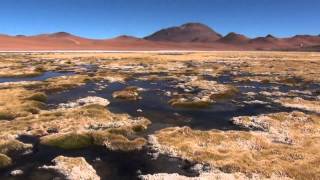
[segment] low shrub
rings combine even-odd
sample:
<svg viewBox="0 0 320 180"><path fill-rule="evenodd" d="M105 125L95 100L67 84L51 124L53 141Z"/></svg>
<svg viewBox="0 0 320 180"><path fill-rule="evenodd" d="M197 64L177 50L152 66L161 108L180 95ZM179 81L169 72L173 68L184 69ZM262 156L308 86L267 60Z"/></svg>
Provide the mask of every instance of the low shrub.
<svg viewBox="0 0 320 180"><path fill-rule="evenodd" d="M45 145L52 146L64 149L78 149L85 148L93 144L93 140L91 136L85 133L82 134L73 132L75 133L59 134L55 134L43 137L40 142Z"/></svg>
<svg viewBox="0 0 320 180"><path fill-rule="evenodd" d="M13 120L15 117L15 115L10 112L7 112L4 111L0 112L0 120Z"/></svg>
<svg viewBox="0 0 320 180"><path fill-rule="evenodd" d="M3 154L0 154L0 168L3 168L11 165L12 163L12 162L11 158Z"/></svg>
<svg viewBox="0 0 320 180"><path fill-rule="evenodd" d="M46 102L48 97L47 96L45 93L36 93L34 94L27 98L27 99L41 102Z"/></svg>

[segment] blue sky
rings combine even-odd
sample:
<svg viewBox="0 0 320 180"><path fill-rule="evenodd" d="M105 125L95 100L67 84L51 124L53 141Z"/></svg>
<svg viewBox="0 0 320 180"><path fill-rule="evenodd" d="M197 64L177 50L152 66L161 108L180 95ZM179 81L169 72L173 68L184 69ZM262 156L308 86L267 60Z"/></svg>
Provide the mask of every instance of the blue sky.
<svg viewBox="0 0 320 180"><path fill-rule="evenodd" d="M21 34L30 35L63 31L90 38L109 38L124 34L142 37L162 28L178 25L188 22L201 22L208 25L218 32L224 35L232 31L244 34L251 37L264 36L269 33L280 37L291 36L297 34L312 34L316 35L320 34L320 0L1 0L0 5L0 33L14 35Z"/></svg>

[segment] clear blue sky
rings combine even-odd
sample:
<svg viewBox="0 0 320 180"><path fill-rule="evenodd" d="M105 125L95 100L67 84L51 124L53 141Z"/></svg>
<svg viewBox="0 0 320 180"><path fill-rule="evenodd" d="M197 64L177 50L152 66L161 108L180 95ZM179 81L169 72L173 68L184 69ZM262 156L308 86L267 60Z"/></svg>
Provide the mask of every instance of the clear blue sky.
<svg viewBox="0 0 320 180"><path fill-rule="evenodd" d="M95 38L108 38L124 34L142 37L162 28L182 24L186 22L201 22L207 24L218 32L224 35L229 32L233 31L247 35L251 37L264 36L269 33L279 37L290 36L296 34L320 34L320 0L1 0L0 5L0 33L14 35L19 34L32 35L36 34L63 31L86 37Z"/></svg>

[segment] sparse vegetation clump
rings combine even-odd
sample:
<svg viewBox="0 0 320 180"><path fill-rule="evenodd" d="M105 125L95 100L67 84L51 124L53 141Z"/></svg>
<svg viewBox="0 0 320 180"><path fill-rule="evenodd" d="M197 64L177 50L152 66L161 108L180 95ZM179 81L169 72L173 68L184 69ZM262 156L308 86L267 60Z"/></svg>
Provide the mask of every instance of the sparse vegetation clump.
<svg viewBox="0 0 320 180"><path fill-rule="evenodd" d="M318 100L307 100L298 97L294 98L281 98L274 101L277 102L286 107L288 107L300 109L313 112L320 113L320 101Z"/></svg>
<svg viewBox="0 0 320 180"><path fill-rule="evenodd" d="M57 147L63 149L79 149L88 147L93 145L104 146L108 149L115 151L125 151L140 150L144 146L145 146L147 141L143 138L137 138L133 140L130 140L122 134L112 133L112 131L89 131L85 132L74 132L63 134L56 134L45 136L41 139L41 143L45 145Z"/></svg>
<svg viewBox="0 0 320 180"><path fill-rule="evenodd" d="M226 85L226 90L220 93L215 93L210 96L211 99L216 100L221 100L231 98L237 94L238 92L239 94L239 89L238 89L235 87L231 85Z"/></svg>
<svg viewBox="0 0 320 180"><path fill-rule="evenodd" d="M51 129L57 129L57 133L51 134L44 133L45 136L41 137L41 143L46 145L53 146L64 149L76 149L85 148L89 146L96 145L104 146L112 150L119 150L128 151L136 149L141 149L145 144L146 140L139 138L134 140L130 140L127 138L135 133L135 129L138 125L142 129L146 129L150 121L144 118L135 118L133 121L130 116L123 114L114 114L108 111L103 105L91 104L90 105L73 108L57 110L54 114L52 113L40 114L38 121L43 124L38 125L31 131L37 133L37 130L40 129L45 132ZM62 115L56 116L56 115L59 111Z"/></svg>
<svg viewBox="0 0 320 180"><path fill-rule="evenodd" d="M56 134L45 136L42 138L41 139L41 143L45 145L57 147L63 149L79 149L88 147L92 145L93 143L91 136L85 133L79 133L71 132L73 133L57 134Z"/></svg>
<svg viewBox="0 0 320 180"><path fill-rule="evenodd" d="M127 100L137 100L141 98L139 95L139 92L138 87L126 87L125 89L113 92L112 96L115 98Z"/></svg>
<svg viewBox="0 0 320 180"><path fill-rule="evenodd" d="M250 177L255 174L260 174L267 178L276 175L297 179L303 179L307 177L310 179L319 179L319 167L317 165L320 154L317 150L319 147L319 116L315 115L309 115L299 112L291 113L279 113L257 116L259 117L240 117L233 119L234 123L250 128L256 129L258 131L225 131L215 130L207 131L193 130L187 127L177 128L169 128L158 131L154 136L150 136L149 142L153 144L153 148L159 152L182 158L200 163L209 163L213 168L217 168L223 172L228 173L243 173Z"/></svg>
<svg viewBox="0 0 320 180"><path fill-rule="evenodd" d="M320 69L319 53L259 52L196 52L182 53L43 53L27 55L0 55L0 77L22 77L38 75L46 71L75 71L74 75L49 78L42 81L32 81L4 82L0 84L0 167L9 167L20 155L31 152L33 146L21 142L18 137L24 135L39 137L41 144L71 151L96 146L102 146L111 151L131 151L140 150L149 144L158 152L210 166L211 170L205 174L201 173L200 177L219 177L247 179L281 178L306 179L320 179L319 163L319 134L320 124L318 99L320 99L318 89ZM208 108L202 111L208 112L217 107L212 104L219 102L218 106L225 103L234 105L240 112L247 111L247 104L242 100L247 97L249 102L267 101L262 107L263 114L234 117L230 121L236 126L240 126L242 130L197 130L187 127L174 127L161 129L151 135L148 142L141 136L151 123L148 119L141 117L133 117L126 114L117 114L108 110L109 101L98 96L103 89L127 83L127 87L112 94L114 98L129 100L141 99L142 89L130 86L141 82L153 85L150 89L160 96L165 95L164 99L173 107L194 108ZM46 106L47 99L50 94L81 86L89 82L97 86L89 95L70 102ZM78 160L58 158L65 172L71 172L83 160ZM282 110L280 105L305 112L292 112L268 113L270 109L278 111ZM191 109L178 109L174 116L180 119L185 117L183 112ZM149 110L142 108L136 111L147 115ZM168 178L181 178L178 174ZM197 121L196 117L190 121ZM179 126L185 122L178 122ZM167 177L160 174L158 177Z"/></svg>
<svg viewBox="0 0 320 180"><path fill-rule="evenodd" d="M29 98L28 96L27 99L41 102L46 102L48 97L47 96L45 93L36 93L32 94Z"/></svg>
<svg viewBox="0 0 320 180"><path fill-rule="evenodd" d="M211 102L212 101L206 100L198 100L183 98L174 98L169 101L169 104L174 107L189 108L205 108L210 106Z"/></svg>
<svg viewBox="0 0 320 180"><path fill-rule="evenodd" d="M15 155L26 152L27 151L32 149L32 145L30 144L25 144L17 140L13 139L4 139L0 141L0 152L1 154L5 154L10 156Z"/></svg>
<svg viewBox="0 0 320 180"><path fill-rule="evenodd" d="M12 77L16 78L23 77L31 77L41 75L42 71L40 71L36 69L32 68L20 67L9 67L5 68L2 68L0 72L0 77Z"/></svg>
<svg viewBox="0 0 320 180"><path fill-rule="evenodd" d="M99 131L91 133L91 134L94 140L94 144L98 145L102 145L106 147L108 149L115 151L128 151L139 150L146 145L147 141L143 138L136 138L132 140L130 140L126 137L124 135L120 134L113 133L109 131Z"/></svg>
<svg viewBox="0 0 320 180"><path fill-rule="evenodd" d="M121 73L116 73L108 71L98 71L95 75L95 79L100 80L105 80L111 83L120 82L120 83L124 83L129 79L128 75Z"/></svg>
<svg viewBox="0 0 320 180"><path fill-rule="evenodd" d="M11 165L12 163L12 162L11 158L7 156L4 154L0 154L0 168L3 168Z"/></svg>
<svg viewBox="0 0 320 180"><path fill-rule="evenodd" d="M84 85L87 82L91 80L91 79L89 76L85 75L74 75L70 76L63 76L52 78L50 78L46 80L41 88L42 90L50 92L55 92L69 89L74 88L78 86Z"/></svg>
<svg viewBox="0 0 320 180"><path fill-rule="evenodd" d="M8 111L4 111L0 112L0 120L11 120L15 118L15 115L12 113Z"/></svg>
<svg viewBox="0 0 320 180"><path fill-rule="evenodd" d="M15 158L16 158L24 154L31 152L33 147L31 144L25 144L19 141L14 139L11 137L1 137L0 144L0 168L4 168L9 166L12 165L12 159Z"/></svg>
<svg viewBox="0 0 320 180"><path fill-rule="evenodd" d="M46 98L45 94L39 93L35 93L31 90L29 90L22 88L12 88L10 89L0 89L0 119L5 120L11 120L17 117L27 116L31 114L37 114L40 110L44 108L43 100L44 102Z"/></svg>
<svg viewBox="0 0 320 180"><path fill-rule="evenodd" d="M177 95L174 96L169 102L170 105L174 107L195 108L204 108L208 107L212 104L220 100L224 100L232 97L239 92L238 89L231 85L228 85L220 84L215 81L210 81L199 79L196 77L189 81L185 83L186 82L179 83L176 87L184 90L184 92L190 92L188 93L181 93ZM197 92L195 93L192 92Z"/></svg>

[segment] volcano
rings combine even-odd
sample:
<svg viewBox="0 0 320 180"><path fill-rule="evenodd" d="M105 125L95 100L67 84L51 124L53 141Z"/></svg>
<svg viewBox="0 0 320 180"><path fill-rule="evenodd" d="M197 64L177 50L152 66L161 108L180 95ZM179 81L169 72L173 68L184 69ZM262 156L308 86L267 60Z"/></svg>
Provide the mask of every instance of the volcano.
<svg viewBox="0 0 320 180"><path fill-rule="evenodd" d="M187 23L177 27L172 27L160 30L144 38L144 39L153 41L174 42L212 42L216 41L222 37L221 35L206 25L199 23Z"/></svg>

